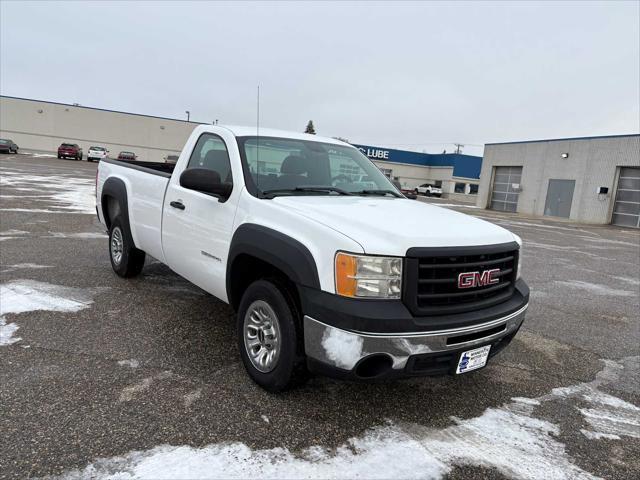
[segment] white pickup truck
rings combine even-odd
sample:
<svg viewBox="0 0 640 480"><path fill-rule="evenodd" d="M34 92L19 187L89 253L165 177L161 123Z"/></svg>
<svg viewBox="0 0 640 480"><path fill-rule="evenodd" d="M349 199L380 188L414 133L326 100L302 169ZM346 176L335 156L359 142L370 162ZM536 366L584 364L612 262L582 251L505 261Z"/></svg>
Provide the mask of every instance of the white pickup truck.
<svg viewBox="0 0 640 480"><path fill-rule="evenodd" d="M191 282L228 304L237 312L237 336L240 355L250 377L267 390L280 391L300 382L311 372L351 379L368 380L410 376L465 373L484 366L488 359L508 345L524 321L530 290L520 277L520 238L499 226L454 211L406 199L360 150L338 140L294 133L247 127L200 126L194 130L175 164L104 159L99 164L96 187L98 217L109 231L109 251L113 270L123 278L140 274L147 254L154 257Z"/></svg>

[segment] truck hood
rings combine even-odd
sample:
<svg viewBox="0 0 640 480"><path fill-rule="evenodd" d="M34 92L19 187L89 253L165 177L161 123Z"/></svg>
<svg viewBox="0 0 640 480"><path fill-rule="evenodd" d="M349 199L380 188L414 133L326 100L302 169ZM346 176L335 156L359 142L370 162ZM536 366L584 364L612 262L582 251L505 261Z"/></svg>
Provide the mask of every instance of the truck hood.
<svg viewBox="0 0 640 480"><path fill-rule="evenodd" d="M409 248L417 247L464 246L487 245L516 241L516 236L501 227L477 218L420 201L387 197L327 196L301 196L277 197L272 200L288 210L320 223L349 237L361 245L365 253L385 255L404 256Z"/></svg>

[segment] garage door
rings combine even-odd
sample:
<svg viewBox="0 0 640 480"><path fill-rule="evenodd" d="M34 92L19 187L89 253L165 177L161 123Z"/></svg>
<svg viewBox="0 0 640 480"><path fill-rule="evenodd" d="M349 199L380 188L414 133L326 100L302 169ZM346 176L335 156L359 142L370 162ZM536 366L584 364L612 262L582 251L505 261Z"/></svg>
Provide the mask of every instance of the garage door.
<svg viewBox="0 0 640 480"><path fill-rule="evenodd" d="M622 167L620 173L616 197L612 219L612 223L618 225L640 228L640 168L628 167Z"/></svg>
<svg viewBox="0 0 640 480"><path fill-rule="evenodd" d="M519 194L519 186L521 182L522 167L495 167L495 174L491 197L490 208L494 210L499 210L503 211L516 212ZM513 188L515 184L517 187Z"/></svg>

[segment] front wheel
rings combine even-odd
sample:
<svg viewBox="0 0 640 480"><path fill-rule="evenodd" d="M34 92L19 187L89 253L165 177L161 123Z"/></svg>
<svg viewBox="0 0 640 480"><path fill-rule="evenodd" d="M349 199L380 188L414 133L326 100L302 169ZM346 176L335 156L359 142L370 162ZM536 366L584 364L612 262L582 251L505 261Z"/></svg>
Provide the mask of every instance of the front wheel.
<svg viewBox="0 0 640 480"><path fill-rule="evenodd" d="M245 368L252 380L266 390L272 392L283 391L303 382L307 376L301 325L301 317L287 288L277 280L265 279L256 281L249 286L242 297L237 314L237 330L240 353Z"/></svg>
<svg viewBox="0 0 640 480"><path fill-rule="evenodd" d="M144 266L145 256L145 252L136 248L127 226L125 226L120 217L116 217L112 222L109 234L109 250L112 267L115 273L120 276L126 278L135 276L139 274Z"/></svg>

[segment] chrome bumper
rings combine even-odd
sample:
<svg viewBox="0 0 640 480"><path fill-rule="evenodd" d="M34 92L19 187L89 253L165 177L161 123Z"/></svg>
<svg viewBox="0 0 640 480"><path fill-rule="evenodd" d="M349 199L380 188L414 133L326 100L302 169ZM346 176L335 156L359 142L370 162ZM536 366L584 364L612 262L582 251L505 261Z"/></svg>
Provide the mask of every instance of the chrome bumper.
<svg viewBox="0 0 640 480"><path fill-rule="evenodd" d="M350 371L363 359L375 354L385 354L391 358L393 370L403 370L409 357L413 355L469 348L499 339L516 331L524 320L528 304L512 314L484 323L467 327L446 330L392 334L383 334L349 331L328 325L308 316L304 316L304 338L306 355L311 358L324 364L344 370ZM473 340L467 340L468 336L473 336ZM482 335L482 331L487 331L487 335Z"/></svg>

